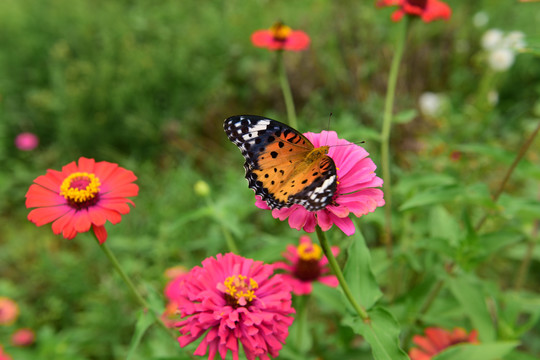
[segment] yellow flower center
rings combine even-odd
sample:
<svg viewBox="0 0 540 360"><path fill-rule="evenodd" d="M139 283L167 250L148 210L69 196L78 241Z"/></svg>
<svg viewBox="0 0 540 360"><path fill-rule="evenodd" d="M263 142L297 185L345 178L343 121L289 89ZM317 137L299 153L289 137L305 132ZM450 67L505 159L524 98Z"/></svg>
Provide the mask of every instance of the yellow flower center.
<svg viewBox="0 0 540 360"><path fill-rule="evenodd" d="M281 22L276 22L270 29L275 40L279 41L283 41L287 39L292 31L292 29Z"/></svg>
<svg viewBox="0 0 540 360"><path fill-rule="evenodd" d="M243 275L234 275L226 278L224 282L225 290L224 290L226 298L228 304L234 307L243 306L250 305L248 304L256 298L254 290L258 288L258 283L254 280Z"/></svg>
<svg viewBox="0 0 540 360"><path fill-rule="evenodd" d="M70 205L78 207L93 205L97 199L100 189L101 184L99 180L95 175L84 172L77 172L68 176L63 182L60 188L60 194L67 200Z"/></svg>
<svg viewBox="0 0 540 360"><path fill-rule="evenodd" d="M322 250L320 246L316 244L312 244L302 243L297 248L297 253L301 260L307 261L311 260L315 260L317 261L321 259L322 255Z"/></svg>

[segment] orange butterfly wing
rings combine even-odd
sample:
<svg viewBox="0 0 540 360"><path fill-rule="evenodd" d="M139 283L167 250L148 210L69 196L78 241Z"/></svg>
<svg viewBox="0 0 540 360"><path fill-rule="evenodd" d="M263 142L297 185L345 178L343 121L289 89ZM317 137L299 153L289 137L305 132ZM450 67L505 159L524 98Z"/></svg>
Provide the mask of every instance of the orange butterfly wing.
<svg viewBox="0 0 540 360"><path fill-rule="evenodd" d="M324 146L316 149L307 138L294 129L280 122L258 116L246 115L229 117L224 124L224 129L230 140L239 147L246 160L244 166L249 185L273 210L298 204L310 211L319 211L331 203L337 184L336 168L332 159L326 155L328 148Z"/></svg>

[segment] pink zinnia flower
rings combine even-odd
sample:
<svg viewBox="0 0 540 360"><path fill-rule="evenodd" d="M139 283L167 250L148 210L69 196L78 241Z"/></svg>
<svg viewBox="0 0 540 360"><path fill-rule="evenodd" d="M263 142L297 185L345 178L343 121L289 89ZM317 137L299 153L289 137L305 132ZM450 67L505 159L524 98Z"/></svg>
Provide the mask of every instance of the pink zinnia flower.
<svg viewBox="0 0 540 360"><path fill-rule="evenodd" d="M337 287L339 283L336 275L326 275L329 271L327 266L328 262L327 258L322 253L321 247L312 243L311 239L307 236L300 237L300 243L297 247L293 245L288 245L287 250L283 255L287 261L285 262L278 262L274 264L274 269L282 269L288 272L283 275L284 280L290 284L294 294L299 295L310 294L313 288L312 283L318 281L330 287ZM330 248L334 256L339 255L339 249L336 245Z"/></svg>
<svg viewBox="0 0 540 360"><path fill-rule="evenodd" d="M376 4L378 7L391 6L398 6L399 8L393 13L391 18L395 22L399 21L406 15L422 17L421 18L425 23L440 19L448 20L451 16L452 12L451 8L444 2L437 0L378 0Z"/></svg>
<svg viewBox="0 0 540 360"><path fill-rule="evenodd" d="M254 32L251 37L251 40L254 45L258 47L268 48L270 50L278 50L299 51L304 50L309 46L310 40L309 36L304 31L294 30L280 22L276 22L269 30L259 30Z"/></svg>
<svg viewBox="0 0 540 360"><path fill-rule="evenodd" d="M47 174L36 178L26 194L26 208L35 208L28 214L28 219L38 226L53 222L52 229L55 234L62 233L65 239L73 239L78 233L87 232L92 228L100 243L104 243L108 236L104 225L107 220L114 224L120 223L122 215L129 213L130 209L129 204L134 205L134 203L125 197L138 196L138 186L132 182L138 178L132 172L120 167L116 164L103 161L98 163L93 159L81 157L78 163L72 162L62 168L62 171L48 170Z"/></svg>
<svg viewBox="0 0 540 360"><path fill-rule="evenodd" d="M349 236L355 233L355 227L353 222L349 217L350 213L358 217L374 211L378 206L384 205L383 190L374 188L382 186L383 180L375 175L376 166L368 156L369 155L365 149L357 145L338 138L335 131L324 131L319 134L309 132L304 134L316 148L325 145L329 146L328 155L334 160L337 170L338 185L332 203L323 209L312 213L299 204L286 208L272 210L272 216L281 220L289 219L289 225L298 230L303 229L307 232L314 232L317 225L324 231L329 230L334 224ZM256 200L256 206L262 209L270 209L266 203L257 195Z"/></svg>
<svg viewBox="0 0 540 360"><path fill-rule="evenodd" d="M3 351L3 348L0 344L0 360L12 360L12 357L8 355L8 354Z"/></svg>
<svg viewBox="0 0 540 360"><path fill-rule="evenodd" d="M22 329L18 329L12 336L11 339L11 343L15 346L23 347L24 346L28 346L34 343L35 337L34 331L28 328L20 328Z"/></svg>
<svg viewBox="0 0 540 360"><path fill-rule="evenodd" d="M39 142L39 141L38 137L34 134L29 132L24 132L16 136L15 140L15 144L18 149L24 151L30 151L34 149L38 146Z"/></svg>
<svg viewBox="0 0 540 360"><path fill-rule="evenodd" d="M181 334L178 340L182 348L203 335L203 339L195 351L195 355L203 356L209 351L208 359L213 360L217 353L224 360L230 349L235 360L239 358L238 340L242 344L247 360L269 359L269 356L277 357L288 334L288 327L294 322L290 314L295 312L291 305L291 296L290 289L280 275L273 276L273 266L245 258L231 253L223 255L219 254L215 258L211 257L204 260L201 267L195 267L185 276L178 300L178 309L184 319L176 324Z"/></svg>
<svg viewBox="0 0 540 360"><path fill-rule="evenodd" d="M410 349L409 354L411 360L430 360L436 355L451 346L462 343L469 343L476 344L480 343L477 339L478 334L476 330L474 330L469 334L462 328L454 328L451 332L442 328L432 327L425 329L425 337L417 335L413 337L413 342L419 347Z"/></svg>
<svg viewBox="0 0 540 360"><path fill-rule="evenodd" d="M13 323L17 318L19 314L19 308L16 302L6 297L0 297L0 325L9 325Z"/></svg>

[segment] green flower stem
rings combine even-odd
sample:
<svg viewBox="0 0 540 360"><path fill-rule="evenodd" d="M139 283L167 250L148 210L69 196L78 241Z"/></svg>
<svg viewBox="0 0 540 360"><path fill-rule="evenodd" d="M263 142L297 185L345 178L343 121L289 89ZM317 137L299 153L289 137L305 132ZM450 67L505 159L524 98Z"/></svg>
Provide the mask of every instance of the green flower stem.
<svg viewBox="0 0 540 360"><path fill-rule="evenodd" d="M400 63L403 55L407 32L408 17L404 17L403 28L399 30L396 47L390 70L386 95L382 129L381 134L381 156L382 174L384 182L385 203L385 231L383 241L385 245L388 257L391 258L393 253L392 244L392 223L391 219L392 209L392 195L390 165L390 152L389 145L392 120L393 107Z"/></svg>
<svg viewBox="0 0 540 360"><path fill-rule="evenodd" d="M297 304L296 308L297 314L295 320L297 324L296 335L296 347L301 350L302 349L303 337L304 330L306 326L307 320L307 310L306 312L310 296L310 294L297 297Z"/></svg>
<svg viewBox="0 0 540 360"><path fill-rule="evenodd" d="M159 316L159 315L154 312L144 298L140 295L135 286L131 280L126 274L123 270L114 254L111 251L105 243L99 245L99 240L94 236L99 246L105 254L113 266L124 282L130 290L133 296L141 307L147 311L150 311L154 317L155 321L170 335L174 338L177 339L177 334L173 333L162 321Z"/></svg>
<svg viewBox="0 0 540 360"><path fill-rule="evenodd" d="M336 259L333 254L329 245L326 237L323 231L317 225L316 230L318 238L324 253L328 260L330 266L337 278L344 293L346 297L357 313L363 321L369 321L369 316L366 310L360 305L357 302L354 298L349 287L339 266Z"/></svg>
<svg viewBox="0 0 540 360"><path fill-rule="evenodd" d="M540 130L540 121L539 121L536 128L526 141L524 142L515 158L513 162L507 171L497 190L493 196L493 201L497 202L500 196L503 192L506 186L508 181L513 173L513 172L525 154L528 150L535 139ZM488 213L476 224L475 230L478 231L482 226L488 217Z"/></svg>
<svg viewBox="0 0 540 360"><path fill-rule="evenodd" d="M286 107L289 125L294 128L298 128L297 123L295 107L291 90L286 71L284 59L283 54L283 50L278 50L277 53L278 58L279 76L280 83L282 90Z"/></svg>

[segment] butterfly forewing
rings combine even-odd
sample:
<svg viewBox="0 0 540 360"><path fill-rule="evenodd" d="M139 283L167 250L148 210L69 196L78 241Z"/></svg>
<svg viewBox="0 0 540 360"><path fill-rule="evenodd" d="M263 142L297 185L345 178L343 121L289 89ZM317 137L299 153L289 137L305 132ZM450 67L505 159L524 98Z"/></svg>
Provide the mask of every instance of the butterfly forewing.
<svg viewBox="0 0 540 360"><path fill-rule="evenodd" d="M308 156L315 148L308 139L296 130L280 122L262 117L251 115L241 115L228 118L224 124L225 131L230 140L239 147L245 159L244 167L249 185L273 210L297 204L304 206L308 211L317 211L331 203L336 187L336 170L333 159L316 150L317 156L308 160Z"/></svg>

